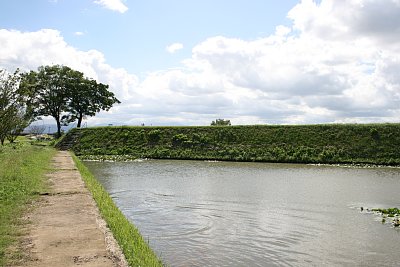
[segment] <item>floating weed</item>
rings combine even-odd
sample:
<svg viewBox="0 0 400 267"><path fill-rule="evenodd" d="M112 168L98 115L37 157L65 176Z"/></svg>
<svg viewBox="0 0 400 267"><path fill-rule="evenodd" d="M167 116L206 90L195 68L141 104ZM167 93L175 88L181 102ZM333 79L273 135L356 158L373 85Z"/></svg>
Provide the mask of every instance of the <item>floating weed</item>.
<svg viewBox="0 0 400 267"><path fill-rule="evenodd" d="M82 155L78 157L82 160L89 161L97 161L114 162L118 161L119 162L141 161L145 160L146 159L141 159L135 156L131 155Z"/></svg>
<svg viewBox="0 0 400 267"><path fill-rule="evenodd" d="M384 209L378 208L374 208L370 210L376 214L381 215L382 219L381 220L382 224L385 224L387 220L387 219L391 221L391 224L395 227L399 227L400 225L400 217L399 219L400 214L400 210L397 208L392 208ZM361 207L361 211L365 210L363 209L365 208Z"/></svg>

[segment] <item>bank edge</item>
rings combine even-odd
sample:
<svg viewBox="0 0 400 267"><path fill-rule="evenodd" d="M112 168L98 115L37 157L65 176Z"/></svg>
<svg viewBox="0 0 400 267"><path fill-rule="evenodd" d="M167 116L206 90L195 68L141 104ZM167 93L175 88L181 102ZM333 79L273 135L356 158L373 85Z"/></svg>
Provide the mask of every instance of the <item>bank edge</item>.
<svg viewBox="0 0 400 267"><path fill-rule="evenodd" d="M77 167L87 187L91 193L100 211L101 215L106 222L109 229L110 229L121 248L125 256L130 267L165 266L157 256L144 239L137 228L131 223L129 221L117 207L110 196L103 187L80 160L72 152L72 156Z"/></svg>

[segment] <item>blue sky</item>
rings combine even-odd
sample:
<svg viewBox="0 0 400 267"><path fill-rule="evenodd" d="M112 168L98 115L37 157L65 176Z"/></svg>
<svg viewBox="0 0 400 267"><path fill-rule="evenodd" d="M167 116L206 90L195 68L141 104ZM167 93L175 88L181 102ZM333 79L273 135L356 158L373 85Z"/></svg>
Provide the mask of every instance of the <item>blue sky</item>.
<svg viewBox="0 0 400 267"><path fill-rule="evenodd" d="M12 71L18 67L24 70L36 69L39 65L62 64L84 72L87 76L108 84L122 103L109 111L87 119L89 125L105 124L206 125L216 118L230 119L235 124L286 124L368 122L393 122L399 120L400 110L400 24L400 2L396 0L350 0L346 1L324 0L277 1L273 0L205 0L199 1L165 0L136 1L132 0L2 0L0 4L0 68Z"/></svg>
<svg viewBox="0 0 400 267"><path fill-rule="evenodd" d="M60 31L67 43L81 50L96 49L104 53L108 63L117 67L122 67L132 72L141 73L175 67L180 67L180 60L190 56L192 47L209 37L222 35L228 37L248 39L256 39L274 33L276 25L287 24L286 14L298 1L259 0L255 1L237 0L232 1L222 0L204 0L188 1L176 0L168 1L158 0L136 1L123 1L128 10L123 13L105 8L89 0L30 0L3 0L1 4L1 28L25 31L36 31L42 29L56 29ZM183 44L184 48L179 53L171 54L166 53L165 47L176 42ZM79 31L83 35L76 35Z"/></svg>

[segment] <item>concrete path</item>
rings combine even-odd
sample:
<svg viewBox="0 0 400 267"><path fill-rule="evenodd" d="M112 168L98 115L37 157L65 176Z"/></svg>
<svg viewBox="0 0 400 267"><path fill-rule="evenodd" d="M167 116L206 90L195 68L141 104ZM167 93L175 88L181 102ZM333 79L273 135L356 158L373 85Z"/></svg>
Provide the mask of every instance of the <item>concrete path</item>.
<svg viewBox="0 0 400 267"><path fill-rule="evenodd" d="M81 176L68 152L59 151L54 158L52 163L55 170L48 174L50 185L50 192L41 197L39 204L30 215L31 222L27 247L29 254L29 261L23 264L27 266L55 266L59 267L78 266L92 267L97 266L128 266L118 246L100 216L94 201L83 183Z"/></svg>

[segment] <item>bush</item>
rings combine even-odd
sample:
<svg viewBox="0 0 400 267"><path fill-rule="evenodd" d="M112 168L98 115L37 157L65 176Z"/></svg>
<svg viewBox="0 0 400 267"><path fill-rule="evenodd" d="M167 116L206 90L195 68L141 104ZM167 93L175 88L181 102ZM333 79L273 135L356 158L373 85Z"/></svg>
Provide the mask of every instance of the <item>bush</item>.
<svg viewBox="0 0 400 267"><path fill-rule="evenodd" d="M378 130L375 128L371 128L370 131L371 137L375 140L379 140L380 138L380 136Z"/></svg>
<svg viewBox="0 0 400 267"><path fill-rule="evenodd" d="M188 136L184 134L180 133L181 134L174 135L172 138L172 145L175 146L182 146L186 145L186 146L191 143L191 142Z"/></svg>
<svg viewBox="0 0 400 267"><path fill-rule="evenodd" d="M161 131L157 129L156 130L152 130L148 133L147 138L148 142L153 145L158 143L160 141L161 137Z"/></svg>

